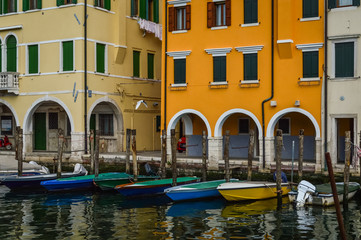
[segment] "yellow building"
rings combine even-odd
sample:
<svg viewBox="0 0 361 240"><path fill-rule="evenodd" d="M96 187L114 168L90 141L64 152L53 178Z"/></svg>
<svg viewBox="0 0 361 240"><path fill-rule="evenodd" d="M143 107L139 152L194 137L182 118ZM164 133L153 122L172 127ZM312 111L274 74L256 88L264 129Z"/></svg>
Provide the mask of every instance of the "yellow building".
<svg viewBox="0 0 361 240"><path fill-rule="evenodd" d="M100 130L100 152L117 152L125 150L125 129L137 129L137 150L153 150L160 149L159 127L160 123L161 31L159 8L163 5L157 0L36 0L0 0L0 23L1 71L0 102L1 136L8 135L12 143L16 126L22 126L24 133L24 151L27 158L58 151L58 128L64 129L67 142L67 150L75 160L89 148L88 132L92 129ZM141 100L145 102L138 106Z"/></svg>
<svg viewBox="0 0 361 240"><path fill-rule="evenodd" d="M300 129L304 129L304 159L309 161L316 171L321 170L321 116L324 44L323 16L324 8L324 1L280 0L209 0L205 1L187 0L167 1L167 11L164 15L164 31L162 83L162 128L166 129L169 138L171 129L176 129L177 137L186 136L187 142L186 155L191 156L200 156L202 152L201 135L203 131L207 131L209 168L217 168L223 157L223 140L226 130L230 130L230 157L237 160L247 159L247 155L250 130L254 129L257 139L253 158L259 160L256 166L265 170L274 168L274 138L276 129L283 129L284 147L282 159L292 159L292 142L295 141L295 158L298 158L298 137Z"/></svg>

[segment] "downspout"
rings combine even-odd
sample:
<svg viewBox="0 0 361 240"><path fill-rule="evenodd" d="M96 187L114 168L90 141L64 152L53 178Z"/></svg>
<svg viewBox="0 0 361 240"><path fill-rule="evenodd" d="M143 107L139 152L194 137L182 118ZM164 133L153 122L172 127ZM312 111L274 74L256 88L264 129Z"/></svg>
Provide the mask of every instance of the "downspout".
<svg viewBox="0 0 361 240"><path fill-rule="evenodd" d="M88 151L87 146L87 102L87 0L85 0L84 9L84 141L85 149L85 153L86 155Z"/></svg>
<svg viewBox="0 0 361 240"><path fill-rule="evenodd" d="M164 129L166 132L167 128L167 89L167 40L168 32L167 25L168 27L167 18L167 0L165 0L165 21L164 26L165 36L164 43L165 47L164 56L164 94Z"/></svg>
<svg viewBox="0 0 361 240"><path fill-rule="evenodd" d="M272 10L271 17L271 42L271 96L263 101L262 104L262 136L263 140L262 144L263 162L263 170L265 167L265 115L264 104L272 99L273 99L274 95L274 0L272 0L271 5L272 3L271 12Z"/></svg>
<svg viewBox="0 0 361 240"><path fill-rule="evenodd" d="M328 99L328 43L327 39L328 33L328 5L326 0L324 2L324 31L324 84L324 134L324 153L328 152L328 123L328 103L327 105ZM327 163L325 158L324 167L324 171L327 171Z"/></svg>

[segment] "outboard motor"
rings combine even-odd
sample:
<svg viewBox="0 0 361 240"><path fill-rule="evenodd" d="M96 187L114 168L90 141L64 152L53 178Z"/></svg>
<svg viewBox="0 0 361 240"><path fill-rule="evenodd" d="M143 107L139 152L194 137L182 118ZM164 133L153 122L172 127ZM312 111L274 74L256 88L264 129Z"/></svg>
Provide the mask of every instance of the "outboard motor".
<svg viewBox="0 0 361 240"><path fill-rule="evenodd" d="M88 173L88 171L84 168L82 164L76 163L74 167L74 169L73 173L82 173L84 172L86 176Z"/></svg>
<svg viewBox="0 0 361 240"><path fill-rule="evenodd" d="M303 207L305 204L306 200L310 197L313 197L310 195L316 192L316 187L309 182L304 180L303 180L299 183L298 188L298 192L296 200L296 207Z"/></svg>

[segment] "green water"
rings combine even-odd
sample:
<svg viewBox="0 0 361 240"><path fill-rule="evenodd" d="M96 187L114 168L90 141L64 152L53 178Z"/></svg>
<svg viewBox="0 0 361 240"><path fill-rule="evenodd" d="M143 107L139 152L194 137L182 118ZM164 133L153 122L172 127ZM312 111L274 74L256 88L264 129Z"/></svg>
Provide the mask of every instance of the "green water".
<svg viewBox="0 0 361 240"><path fill-rule="evenodd" d="M30 194L12 193L4 186L0 186L0 239L147 239L245 239L339 239L336 215L334 208L308 207L297 210L284 199L283 209L279 210L275 208L275 200L241 203L228 203L221 199L193 202L172 203L167 197L151 197L140 199L127 200L116 193L83 193L61 194ZM351 200L348 212L344 213L346 229L348 233L348 239L356 239L361 236L361 207L356 200Z"/></svg>

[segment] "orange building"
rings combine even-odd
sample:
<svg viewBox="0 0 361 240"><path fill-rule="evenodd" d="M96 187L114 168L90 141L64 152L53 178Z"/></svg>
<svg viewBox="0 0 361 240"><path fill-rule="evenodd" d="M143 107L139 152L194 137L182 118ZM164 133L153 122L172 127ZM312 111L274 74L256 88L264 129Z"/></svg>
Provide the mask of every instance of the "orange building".
<svg viewBox="0 0 361 240"><path fill-rule="evenodd" d="M256 141L254 155L254 165L265 171L274 168L274 137L276 129L283 129L284 149L281 156L284 161L292 158L292 142L296 143L294 158L298 158L299 131L304 128L304 159L309 161L316 171L321 171L321 117L324 46L324 1L314 0L205 0L169 0L164 10L163 55L162 120L169 139L171 129L175 129L178 137L185 136L187 140L186 156L200 156L202 152L201 136L203 131L207 131L209 168L217 168L223 157L225 131L230 130L230 157L238 164L247 159L249 138L252 129L256 134Z"/></svg>

